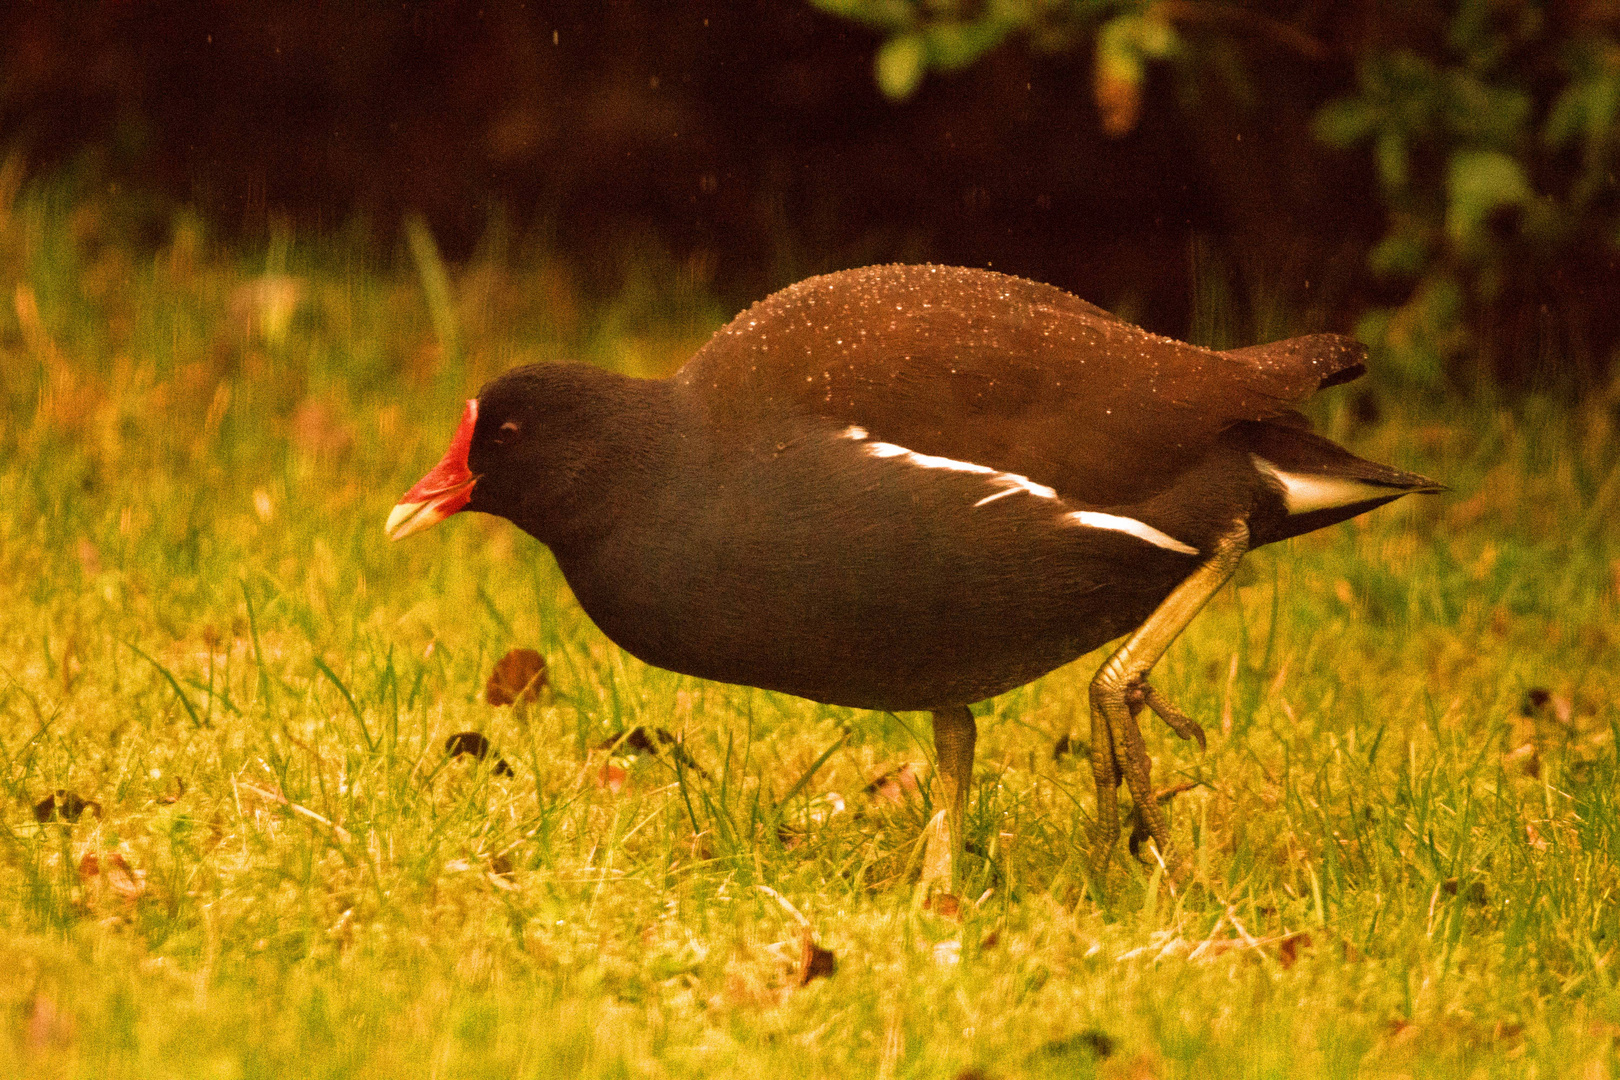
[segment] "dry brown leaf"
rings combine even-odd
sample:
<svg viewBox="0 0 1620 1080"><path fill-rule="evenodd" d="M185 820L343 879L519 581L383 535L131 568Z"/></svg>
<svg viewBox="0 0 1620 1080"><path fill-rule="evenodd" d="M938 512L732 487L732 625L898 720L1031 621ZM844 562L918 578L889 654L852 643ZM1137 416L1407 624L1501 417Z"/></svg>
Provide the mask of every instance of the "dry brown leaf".
<svg viewBox="0 0 1620 1080"><path fill-rule="evenodd" d="M1278 942L1278 955L1280 966L1285 970L1291 968L1297 960L1300 952L1313 947L1313 941L1310 934L1304 931L1300 931L1282 937Z"/></svg>
<svg viewBox="0 0 1620 1080"><path fill-rule="evenodd" d="M803 945L799 981L800 986L806 985L812 980L819 977L829 977L835 973L837 964L835 953L816 944L813 940L809 928L804 928L802 940Z"/></svg>
<svg viewBox="0 0 1620 1080"><path fill-rule="evenodd" d="M1055 741L1051 754L1053 761L1060 760L1064 757L1071 754L1084 758L1089 756L1089 744L1066 732Z"/></svg>
<svg viewBox="0 0 1620 1080"><path fill-rule="evenodd" d="M89 810L99 819L102 815L102 808L98 801L84 799L76 794L63 789L59 789L33 806L33 811L36 821L43 823L50 821L53 817L69 823L77 822L85 810Z"/></svg>
<svg viewBox="0 0 1620 1080"><path fill-rule="evenodd" d="M88 852L79 861L78 871L82 883L88 888L96 887L108 889L128 901L134 901L146 892L145 872L132 868L122 854L116 851L102 853Z"/></svg>
<svg viewBox="0 0 1620 1080"><path fill-rule="evenodd" d="M143 871L134 870L119 852L108 852L103 870L103 876L110 888L127 900L134 900L143 894L146 890Z"/></svg>
<svg viewBox="0 0 1620 1080"><path fill-rule="evenodd" d="M865 788L866 793L872 796L875 801L901 804L920 793L920 786L915 765L908 762L878 777Z"/></svg>
<svg viewBox="0 0 1620 1080"><path fill-rule="evenodd" d="M41 993L35 996L29 1008L26 1029L26 1039L29 1050L34 1053L42 1053L54 1048L66 1047L72 1042L75 1028L72 1016L62 1011L48 995Z"/></svg>
<svg viewBox="0 0 1620 1080"><path fill-rule="evenodd" d="M1517 765L1524 774L1534 778L1540 776L1541 764L1538 752L1533 743L1526 743L1504 755L1502 761L1505 766Z"/></svg>
<svg viewBox="0 0 1620 1080"><path fill-rule="evenodd" d="M1089 1029L1070 1036L1048 1042L1035 1051L1035 1058L1066 1059L1083 1054L1092 1059L1101 1060L1111 1057L1116 1047L1115 1039L1098 1029Z"/></svg>
<svg viewBox="0 0 1620 1080"><path fill-rule="evenodd" d="M672 759L680 766L692 770L706 779L708 774L685 749L681 742L664 728L647 728L639 726L598 743L596 749L609 751L616 757L624 758L634 754L649 753L658 756L661 747L669 747Z"/></svg>
<svg viewBox="0 0 1620 1080"><path fill-rule="evenodd" d="M627 781L627 770L610 762L606 762L596 775L597 785L616 795L622 791Z"/></svg>
<svg viewBox="0 0 1620 1080"><path fill-rule="evenodd" d="M544 660L536 650L515 647L496 663L486 685L486 702L494 707L534 701L546 683Z"/></svg>
<svg viewBox="0 0 1620 1080"><path fill-rule="evenodd" d="M492 748L487 738L478 731L463 731L447 736L445 743L445 754L452 759L467 753L483 761L491 752ZM515 772L507 762L497 755L492 770L495 775L515 776Z"/></svg>

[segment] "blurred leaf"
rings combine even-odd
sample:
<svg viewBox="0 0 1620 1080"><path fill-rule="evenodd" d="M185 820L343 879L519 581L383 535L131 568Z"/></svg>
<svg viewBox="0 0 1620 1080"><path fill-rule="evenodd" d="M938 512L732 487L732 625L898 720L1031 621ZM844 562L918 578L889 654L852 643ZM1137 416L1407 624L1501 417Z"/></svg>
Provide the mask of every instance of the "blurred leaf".
<svg viewBox="0 0 1620 1080"><path fill-rule="evenodd" d="M1597 62L1579 58L1573 63L1579 73L1557 98L1549 112L1543 131L1543 138L1547 145L1560 149L1579 139L1585 143L1584 152L1592 154L1614 138L1616 117L1620 112L1620 59L1607 55Z"/></svg>
<svg viewBox="0 0 1620 1080"><path fill-rule="evenodd" d="M813 6L830 14L887 30L898 30L910 28L914 22L913 5L906 0L809 0Z"/></svg>
<svg viewBox="0 0 1620 1080"><path fill-rule="evenodd" d="M75 793L59 789L33 806L33 813L36 821L43 823L49 821L54 817L69 823L76 822L87 808L99 819L102 815L102 808L100 803L94 800L86 800Z"/></svg>
<svg viewBox="0 0 1620 1080"><path fill-rule="evenodd" d="M1373 368L1381 377L1416 389L1435 390L1444 385L1449 364L1468 350L1470 338L1464 318L1464 294L1460 282L1449 274L1433 273L1420 282L1411 299L1396 309L1373 309L1358 321L1355 335L1383 353L1380 363Z"/></svg>
<svg viewBox="0 0 1620 1080"><path fill-rule="evenodd" d="M706 779L709 775L696 760L692 758L678 739L662 727L650 729L640 725L597 743L596 749L610 751L615 757L628 759L638 754L647 753L657 756L662 745L671 748L673 760L681 767L693 770Z"/></svg>
<svg viewBox="0 0 1620 1080"><path fill-rule="evenodd" d="M1420 275L1428 265L1434 248L1428 233L1410 222L1396 227L1375 246L1368 259L1369 266L1377 275L1389 277L1414 277Z"/></svg>
<svg viewBox="0 0 1620 1080"><path fill-rule="evenodd" d="M1470 72L1454 71L1448 73L1444 83L1444 126L1446 134L1454 141L1502 150L1509 150L1521 143L1528 134L1534 103L1529 94L1517 87L1490 83Z"/></svg>
<svg viewBox="0 0 1620 1080"><path fill-rule="evenodd" d="M1501 207L1523 205L1534 197L1528 178L1519 162L1506 154L1496 151L1462 151L1452 155L1449 165L1447 183L1446 230L1454 242L1465 245L1478 241L1481 228L1491 213Z"/></svg>
<svg viewBox="0 0 1620 1080"><path fill-rule="evenodd" d="M1120 137L1135 129L1140 113L1141 88L1145 74L1143 51L1140 44L1142 18L1138 15L1121 15L1104 24L1097 35L1094 77L1094 92L1103 128L1109 136Z"/></svg>
<svg viewBox="0 0 1620 1080"><path fill-rule="evenodd" d="M953 22L936 24L928 29L926 39L926 61L939 70L958 70L970 65L986 52L999 44L1017 23L1004 19L987 18L975 22Z"/></svg>
<svg viewBox="0 0 1620 1080"><path fill-rule="evenodd" d="M1405 140L1398 131L1386 130L1380 133L1375 144L1376 157L1380 178L1386 189L1397 190L1405 187L1407 180L1407 154Z"/></svg>
<svg viewBox="0 0 1620 1080"><path fill-rule="evenodd" d="M1181 42L1173 27L1152 7L1144 14L1135 13L1120 15L1103 24L1097 35L1094 88L1104 130L1111 136L1122 136L1135 129L1139 117L1141 94L1147 60L1167 58L1180 50Z"/></svg>
<svg viewBox="0 0 1620 1080"><path fill-rule="evenodd" d="M511 705L521 700L532 702L546 684L544 659L535 650L524 648L513 648L496 663L486 684L486 702L493 706Z"/></svg>
<svg viewBox="0 0 1620 1080"><path fill-rule="evenodd" d="M1349 149L1371 136L1376 129L1380 118L1380 112L1365 98L1338 98L1325 104L1316 114L1314 126L1316 136L1322 141L1338 149Z"/></svg>
<svg viewBox="0 0 1620 1080"><path fill-rule="evenodd" d="M447 757L454 758L466 754L483 761L491 752L492 748L487 738L478 731L463 731L448 736L443 746ZM506 761L497 755L492 771L496 775L512 776L516 773Z"/></svg>
<svg viewBox="0 0 1620 1080"><path fill-rule="evenodd" d="M814 942L809 928L805 927L802 932L802 943L799 982L801 986L806 985L815 978L832 976L836 971L837 964L835 954L830 950L824 948Z"/></svg>
<svg viewBox="0 0 1620 1080"><path fill-rule="evenodd" d="M877 55L875 63L876 78L881 91L892 100L902 100L910 96L919 84L924 73L927 51L922 35L909 33L891 39L882 46Z"/></svg>

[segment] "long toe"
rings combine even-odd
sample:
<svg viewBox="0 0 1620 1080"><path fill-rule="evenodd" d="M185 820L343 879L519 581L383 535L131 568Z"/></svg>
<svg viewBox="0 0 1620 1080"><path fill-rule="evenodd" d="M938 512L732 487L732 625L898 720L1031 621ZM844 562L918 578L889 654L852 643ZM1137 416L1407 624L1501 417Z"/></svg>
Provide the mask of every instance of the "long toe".
<svg viewBox="0 0 1620 1080"><path fill-rule="evenodd" d="M1144 680L1133 685L1127 693L1134 715L1144 704L1163 720L1181 739L1196 741L1202 751L1207 749L1206 736L1201 726L1171 702L1159 691Z"/></svg>

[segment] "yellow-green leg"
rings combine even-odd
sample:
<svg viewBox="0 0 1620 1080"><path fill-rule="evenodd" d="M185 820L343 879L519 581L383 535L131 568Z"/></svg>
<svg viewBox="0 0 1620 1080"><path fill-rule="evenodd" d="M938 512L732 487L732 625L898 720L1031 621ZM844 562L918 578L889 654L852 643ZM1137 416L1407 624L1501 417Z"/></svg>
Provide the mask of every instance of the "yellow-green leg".
<svg viewBox="0 0 1620 1080"><path fill-rule="evenodd" d="M941 780L950 830L951 873L950 878L952 892L957 893L960 883L965 842L965 821L968 795L970 790L976 739L975 721L966 706L933 711L933 731L938 774Z"/></svg>
<svg viewBox="0 0 1620 1080"><path fill-rule="evenodd" d="M1202 731L1144 684L1147 673L1206 603L1229 580L1250 544L1247 524L1239 520L1217 543L1209 558L1184 580L1105 663L1090 685L1092 724L1091 764L1097 791L1098 826L1095 863L1099 880L1104 877L1120 831L1116 790L1122 777L1151 836L1162 855L1169 856L1169 823L1153 795L1150 760L1133 712L1146 702L1185 738L1195 733L1202 744Z"/></svg>

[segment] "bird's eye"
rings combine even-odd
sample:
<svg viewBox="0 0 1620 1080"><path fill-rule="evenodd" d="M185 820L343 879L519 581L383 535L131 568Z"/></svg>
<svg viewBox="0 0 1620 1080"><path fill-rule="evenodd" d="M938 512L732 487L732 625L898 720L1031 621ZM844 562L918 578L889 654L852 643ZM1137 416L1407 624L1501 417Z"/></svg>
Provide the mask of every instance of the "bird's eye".
<svg viewBox="0 0 1620 1080"><path fill-rule="evenodd" d="M498 431L499 433L494 442L501 443L505 441L504 436L510 434L514 435L520 433L520 424L515 421L507 421L501 425Z"/></svg>

